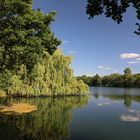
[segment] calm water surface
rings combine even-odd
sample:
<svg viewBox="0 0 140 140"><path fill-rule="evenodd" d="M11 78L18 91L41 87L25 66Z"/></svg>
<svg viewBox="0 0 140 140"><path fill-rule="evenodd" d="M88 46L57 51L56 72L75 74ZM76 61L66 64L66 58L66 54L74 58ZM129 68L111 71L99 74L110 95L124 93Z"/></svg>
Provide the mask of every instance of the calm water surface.
<svg viewBox="0 0 140 140"><path fill-rule="evenodd" d="M91 87L89 97L74 97L54 98L50 98L18 99L14 99L0 100L1 104L5 104L9 102L21 102L35 104L38 106L38 110L31 113L26 114L22 115L8 115L0 114L0 140L140 140L140 89L134 89L112 88L99 88Z"/></svg>

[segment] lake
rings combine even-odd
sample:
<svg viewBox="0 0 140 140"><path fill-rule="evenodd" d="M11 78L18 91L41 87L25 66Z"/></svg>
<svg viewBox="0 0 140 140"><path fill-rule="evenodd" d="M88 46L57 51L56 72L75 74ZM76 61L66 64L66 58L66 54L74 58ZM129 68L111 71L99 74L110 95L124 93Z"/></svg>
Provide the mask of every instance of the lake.
<svg viewBox="0 0 140 140"><path fill-rule="evenodd" d="M0 104L17 103L21 102L24 103L29 103L37 106L39 109L30 113L20 115L12 113L13 114L4 114L0 113L0 140L140 140L140 89L114 88L94 87L90 87L90 96L73 97L45 98L35 98L27 99L23 98L19 99L0 99Z"/></svg>

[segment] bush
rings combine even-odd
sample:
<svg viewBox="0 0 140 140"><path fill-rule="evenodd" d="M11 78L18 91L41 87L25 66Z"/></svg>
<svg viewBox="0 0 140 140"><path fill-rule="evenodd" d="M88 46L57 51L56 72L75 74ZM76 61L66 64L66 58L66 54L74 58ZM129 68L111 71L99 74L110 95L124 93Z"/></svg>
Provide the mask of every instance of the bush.
<svg viewBox="0 0 140 140"><path fill-rule="evenodd" d="M12 73L6 69L6 70L3 71L0 75L0 89L3 90L7 92L9 87L11 83L10 78L11 80L12 74Z"/></svg>

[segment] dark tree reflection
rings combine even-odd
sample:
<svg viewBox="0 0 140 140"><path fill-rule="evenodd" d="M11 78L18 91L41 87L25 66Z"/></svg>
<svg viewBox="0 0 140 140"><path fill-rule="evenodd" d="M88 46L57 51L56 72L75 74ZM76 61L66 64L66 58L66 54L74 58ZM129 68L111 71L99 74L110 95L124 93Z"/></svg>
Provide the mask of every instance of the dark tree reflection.
<svg viewBox="0 0 140 140"><path fill-rule="evenodd" d="M111 100L120 101L122 100L124 103L125 107L131 107L131 105L133 101L136 102L140 102L140 96L138 95L129 95L125 94L123 95L105 95L104 97L111 99Z"/></svg>
<svg viewBox="0 0 140 140"><path fill-rule="evenodd" d="M20 115L0 115L0 139L3 140L59 140L64 138L68 138L70 135L69 125L71 121L72 117L72 111L74 108L81 107L87 104L88 97L86 96L82 96L84 97L75 97L55 98L50 98L36 99L38 98L32 99L20 99L17 100L13 99L9 101L12 102L24 102L28 103L37 104L38 108L38 110L28 114Z"/></svg>

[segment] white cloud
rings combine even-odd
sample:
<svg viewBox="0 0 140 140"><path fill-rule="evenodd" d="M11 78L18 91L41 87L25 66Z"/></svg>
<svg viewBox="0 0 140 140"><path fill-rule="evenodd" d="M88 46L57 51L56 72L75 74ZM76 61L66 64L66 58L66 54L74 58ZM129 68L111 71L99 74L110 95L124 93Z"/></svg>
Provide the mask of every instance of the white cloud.
<svg viewBox="0 0 140 140"><path fill-rule="evenodd" d="M105 66L99 65L98 67L99 69L110 70L112 68Z"/></svg>
<svg viewBox="0 0 140 140"><path fill-rule="evenodd" d="M124 114L120 116L121 121L133 122L140 121L140 111L138 110L132 109L128 109L128 112L132 114L127 115L125 114Z"/></svg>
<svg viewBox="0 0 140 140"><path fill-rule="evenodd" d="M120 54L120 57L123 59L127 59L140 57L140 54L134 53L124 53Z"/></svg>
<svg viewBox="0 0 140 140"><path fill-rule="evenodd" d="M71 50L66 53L70 54L75 54L77 52L75 50Z"/></svg>
<svg viewBox="0 0 140 140"><path fill-rule="evenodd" d="M129 61L128 64L140 64L140 61Z"/></svg>
<svg viewBox="0 0 140 140"><path fill-rule="evenodd" d="M140 57L135 59L138 61L140 61Z"/></svg>
<svg viewBox="0 0 140 140"><path fill-rule="evenodd" d="M128 112L133 113L139 114L140 112L139 110L132 109L128 109Z"/></svg>
<svg viewBox="0 0 140 140"><path fill-rule="evenodd" d="M97 106L104 106L112 104L109 102L103 102L105 103L98 103Z"/></svg>
<svg viewBox="0 0 140 140"><path fill-rule="evenodd" d="M140 121L140 117L137 115L123 115L120 117L121 121L132 122Z"/></svg>

